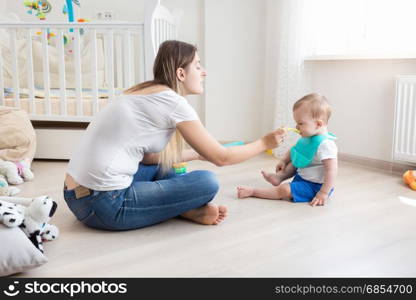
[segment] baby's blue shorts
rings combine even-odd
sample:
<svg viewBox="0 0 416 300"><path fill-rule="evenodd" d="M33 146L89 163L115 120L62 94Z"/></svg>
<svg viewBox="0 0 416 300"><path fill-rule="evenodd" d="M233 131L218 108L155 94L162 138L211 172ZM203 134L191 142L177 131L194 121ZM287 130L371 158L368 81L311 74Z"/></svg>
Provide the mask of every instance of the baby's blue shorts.
<svg viewBox="0 0 416 300"><path fill-rule="evenodd" d="M293 202L308 202L312 201L315 196L320 190L322 186L322 184L309 181L306 180L296 173L296 174L293 180L290 184L291 192L293 198ZM334 190L332 188L329 194L330 196Z"/></svg>

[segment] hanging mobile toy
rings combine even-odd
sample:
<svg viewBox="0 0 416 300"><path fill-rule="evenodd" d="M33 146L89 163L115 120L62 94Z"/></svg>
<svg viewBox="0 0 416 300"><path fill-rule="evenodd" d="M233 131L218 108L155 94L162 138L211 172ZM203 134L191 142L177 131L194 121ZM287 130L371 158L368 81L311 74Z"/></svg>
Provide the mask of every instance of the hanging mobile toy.
<svg viewBox="0 0 416 300"><path fill-rule="evenodd" d="M45 20L47 16L44 16L52 10L52 5L47 0L43 0L33 1L25 0L23 4L26 7L30 9L26 12L32 15L35 11L35 16L39 18L41 20Z"/></svg>
<svg viewBox="0 0 416 300"><path fill-rule="evenodd" d="M66 0L66 4L64 4L63 10L63 14L68 14L68 22L74 22L75 20L74 13L73 4L77 5L79 7L81 6L80 1L81 0ZM72 27L69 32L73 32L74 31Z"/></svg>

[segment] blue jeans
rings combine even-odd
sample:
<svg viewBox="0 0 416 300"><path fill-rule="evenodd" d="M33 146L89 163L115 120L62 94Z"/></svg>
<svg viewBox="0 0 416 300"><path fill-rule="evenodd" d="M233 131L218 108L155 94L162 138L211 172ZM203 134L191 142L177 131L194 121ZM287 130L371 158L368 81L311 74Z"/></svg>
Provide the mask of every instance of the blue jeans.
<svg viewBox="0 0 416 300"><path fill-rule="evenodd" d="M215 174L209 171L202 170L194 171L185 174L177 175L173 170L163 176L160 175L158 166L140 164L138 172L134 176L132 184L125 189L110 191L93 191L91 195L77 199L74 190L64 190L64 197L67 204L78 220L91 227L109 230L127 230L149 226L178 216L187 211L203 206L212 200L218 191L219 187Z"/></svg>

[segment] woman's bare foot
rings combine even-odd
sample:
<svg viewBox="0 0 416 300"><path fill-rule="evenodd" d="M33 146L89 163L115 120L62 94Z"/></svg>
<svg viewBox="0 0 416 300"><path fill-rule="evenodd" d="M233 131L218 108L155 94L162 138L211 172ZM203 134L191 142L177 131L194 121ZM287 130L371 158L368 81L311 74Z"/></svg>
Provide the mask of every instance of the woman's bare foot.
<svg viewBox="0 0 416 300"><path fill-rule="evenodd" d="M243 199L241 198L246 198L252 196L254 193L254 188L248 187L238 186L237 189L238 198Z"/></svg>
<svg viewBox="0 0 416 300"><path fill-rule="evenodd" d="M227 215L228 211L227 207L222 205L218 206L214 204L207 204L205 206L185 212L181 216L185 218L200 224L207 225L216 225L223 221Z"/></svg>
<svg viewBox="0 0 416 300"><path fill-rule="evenodd" d="M283 181L281 177L280 175L279 177L279 173L270 173L263 171L261 171L262 176L263 174L264 179L270 183L275 186L277 186Z"/></svg>

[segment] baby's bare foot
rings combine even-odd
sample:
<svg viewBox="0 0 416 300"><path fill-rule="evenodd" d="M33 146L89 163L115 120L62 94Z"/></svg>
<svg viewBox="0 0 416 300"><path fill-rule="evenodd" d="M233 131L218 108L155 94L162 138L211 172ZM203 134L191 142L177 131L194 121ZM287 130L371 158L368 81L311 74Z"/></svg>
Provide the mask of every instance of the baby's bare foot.
<svg viewBox="0 0 416 300"><path fill-rule="evenodd" d="M270 183L275 186L278 186L282 181L281 177L277 174L279 173L270 173L263 171L261 171L262 175L263 175L264 179Z"/></svg>
<svg viewBox="0 0 416 300"><path fill-rule="evenodd" d="M238 186L237 189L238 198L243 199L241 198L246 198L252 196L254 192L254 188L248 187Z"/></svg>
<svg viewBox="0 0 416 300"><path fill-rule="evenodd" d="M190 220L200 224L207 225L216 225L223 221L227 215L228 210L227 207L222 205L218 206L214 204L208 204L204 206L196 209L188 211L181 215L183 217Z"/></svg>

